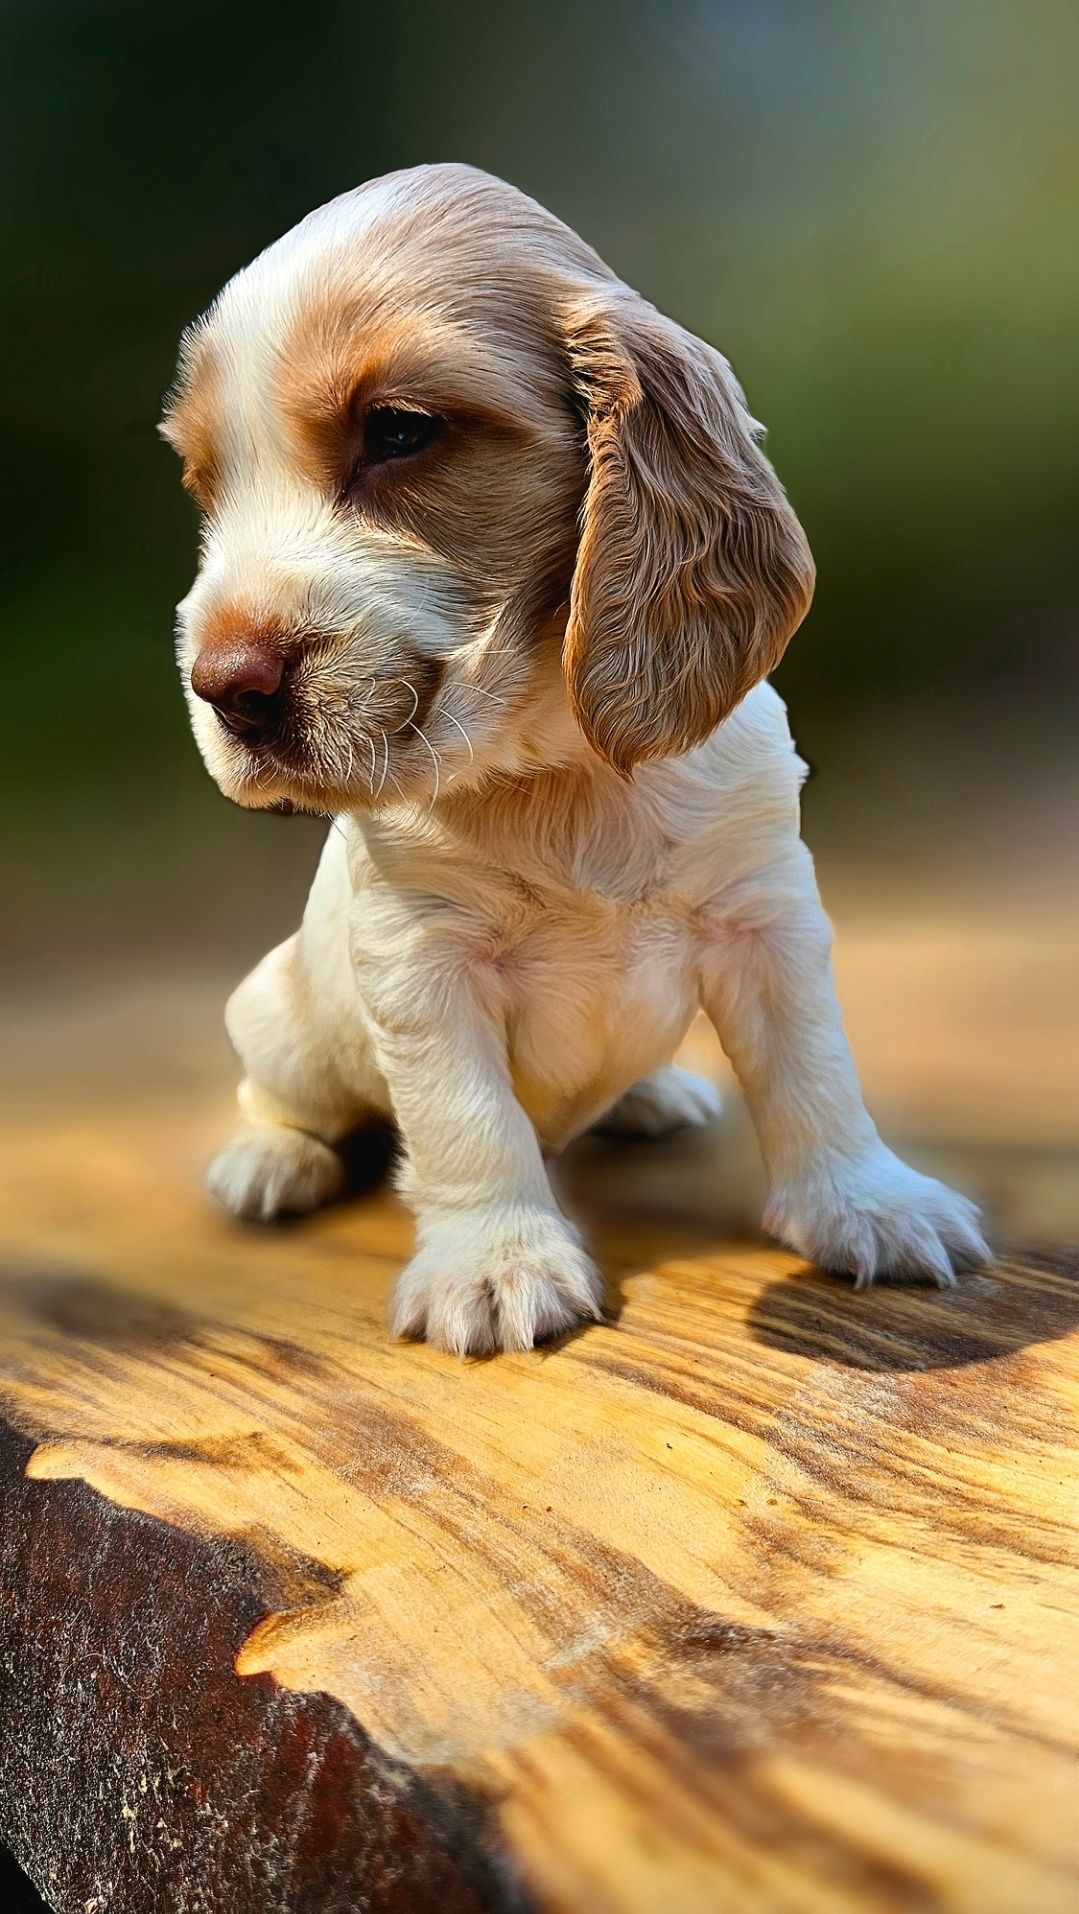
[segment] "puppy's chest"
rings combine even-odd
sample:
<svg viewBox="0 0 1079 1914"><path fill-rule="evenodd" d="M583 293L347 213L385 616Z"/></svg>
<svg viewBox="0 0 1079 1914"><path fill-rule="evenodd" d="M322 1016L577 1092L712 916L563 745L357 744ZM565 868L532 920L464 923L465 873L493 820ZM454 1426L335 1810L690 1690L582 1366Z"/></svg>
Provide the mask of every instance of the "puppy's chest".
<svg viewBox="0 0 1079 1914"><path fill-rule="evenodd" d="M505 878L514 903L494 944L492 956L505 1009L510 1056L519 1096L544 1135L554 1142L583 1126L626 1086L670 1057L696 1008L698 993L692 911L662 863L654 863L646 877L608 861L599 871L545 872L535 866Z"/></svg>
<svg viewBox="0 0 1079 1914"><path fill-rule="evenodd" d="M683 881L676 847L652 834L625 832L618 840L598 843L591 839L532 850L514 866L498 872L496 912L508 966L545 962L548 953L564 958L590 948L595 966L635 966L643 954L685 942L693 914L691 893Z"/></svg>

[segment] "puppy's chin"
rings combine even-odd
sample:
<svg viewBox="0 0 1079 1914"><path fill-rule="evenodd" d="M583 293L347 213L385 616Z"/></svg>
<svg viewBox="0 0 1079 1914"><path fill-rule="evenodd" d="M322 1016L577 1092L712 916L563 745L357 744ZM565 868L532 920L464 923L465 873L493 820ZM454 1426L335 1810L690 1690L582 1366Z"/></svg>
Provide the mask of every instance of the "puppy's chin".
<svg viewBox="0 0 1079 1914"><path fill-rule="evenodd" d="M302 814L329 816L348 810L367 810L374 806L374 793L355 784L345 787L335 782L326 782L281 769L258 769L247 774L221 770L220 766L209 765L211 775L223 795L242 808L282 815Z"/></svg>
<svg viewBox="0 0 1079 1914"><path fill-rule="evenodd" d="M355 763L351 779L325 778L266 750L233 745L223 748L200 748L205 765L221 793L241 808L281 815L305 814L325 817L347 812L373 812L393 803L420 801L426 795L421 776L409 775L391 761L387 775L373 782ZM376 759L377 772L382 773L381 759Z"/></svg>
<svg viewBox="0 0 1079 1914"><path fill-rule="evenodd" d="M218 785L225 796L242 808L282 816L289 816L305 814L315 816L332 816L344 810L361 808L354 794L345 794L329 789L324 790L310 787L302 791L276 788L254 790L250 787L238 787L219 780Z"/></svg>
<svg viewBox="0 0 1079 1914"><path fill-rule="evenodd" d="M343 796L336 786L301 774L298 769L278 759L269 752L200 736L198 741L204 765L222 795L241 808L287 815L302 811L318 814L345 808Z"/></svg>

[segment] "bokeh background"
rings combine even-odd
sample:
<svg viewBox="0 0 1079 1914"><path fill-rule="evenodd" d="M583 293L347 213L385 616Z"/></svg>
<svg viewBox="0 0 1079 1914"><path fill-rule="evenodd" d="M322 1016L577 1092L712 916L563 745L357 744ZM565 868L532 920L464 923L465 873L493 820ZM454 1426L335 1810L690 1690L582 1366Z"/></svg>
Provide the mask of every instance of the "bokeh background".
<svg viewBox="0 0 1079 1914"><path fill-rule="evenodd" d="M76 1099L105 1082L228 1083L216 1012L226 984L295 923L318 840L310 822L241 815L214 792L190 741L171 655L172 609L194 570L195 519L154 429L180 331L231 273L314 205L370 175L426 159L463 158L509 177L579 228L624 276L733 359L819 560L817 603L777 677L813 776L806 822L838 929L849 1020L877 1106L917 1150L979 1150L976 1176L1015 1225L1049 1236L1077 1226L1066 1174L1079 1133L1075 1104L1076 556L1079 420L1076 92L1079 12L1066 0L628 0L628 4L327 0L196 0L152 6L115 0L5 0L2 29L4 511L9 553L3 596L11 991L26 1097Z"/></svg>

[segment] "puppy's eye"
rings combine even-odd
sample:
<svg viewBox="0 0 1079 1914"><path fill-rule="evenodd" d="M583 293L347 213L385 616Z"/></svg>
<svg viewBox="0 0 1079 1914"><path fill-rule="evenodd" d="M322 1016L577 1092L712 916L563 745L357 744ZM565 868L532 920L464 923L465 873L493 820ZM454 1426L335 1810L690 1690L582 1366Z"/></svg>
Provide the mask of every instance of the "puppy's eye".
<svg viewBox="0 0 1079 1914"><path fill-rule="evenodd" d="M389 406L379 406L368 411L364 426L364 453L366 462L377 463L407 457L422 450L435 436L441 423L439 417L419 411Z"/></svg>

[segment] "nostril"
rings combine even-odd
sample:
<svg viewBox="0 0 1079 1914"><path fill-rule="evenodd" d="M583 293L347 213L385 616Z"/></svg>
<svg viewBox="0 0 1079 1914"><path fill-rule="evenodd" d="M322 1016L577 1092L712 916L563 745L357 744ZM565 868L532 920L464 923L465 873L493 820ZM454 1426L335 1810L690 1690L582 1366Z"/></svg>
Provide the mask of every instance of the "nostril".
<svg viewBox="0 0 1079 1914"><path fill-rule="evenodd" d="M285 666L281 653L265 643L241 639L227 639L206 647L198 655L191 670L191 686L196 695L212 705L225 727L236 733L249 735L264 731L278 711Z"/></svg>
<svg viewBox="0 0 1079 1914"><path fill-rule="evenodd" d="M280 701L277 693L265 693L251 689L237 692L229 698L213 700L218 717L227 729L237 734L254 734L264 732L276 716Z"/></svg>

